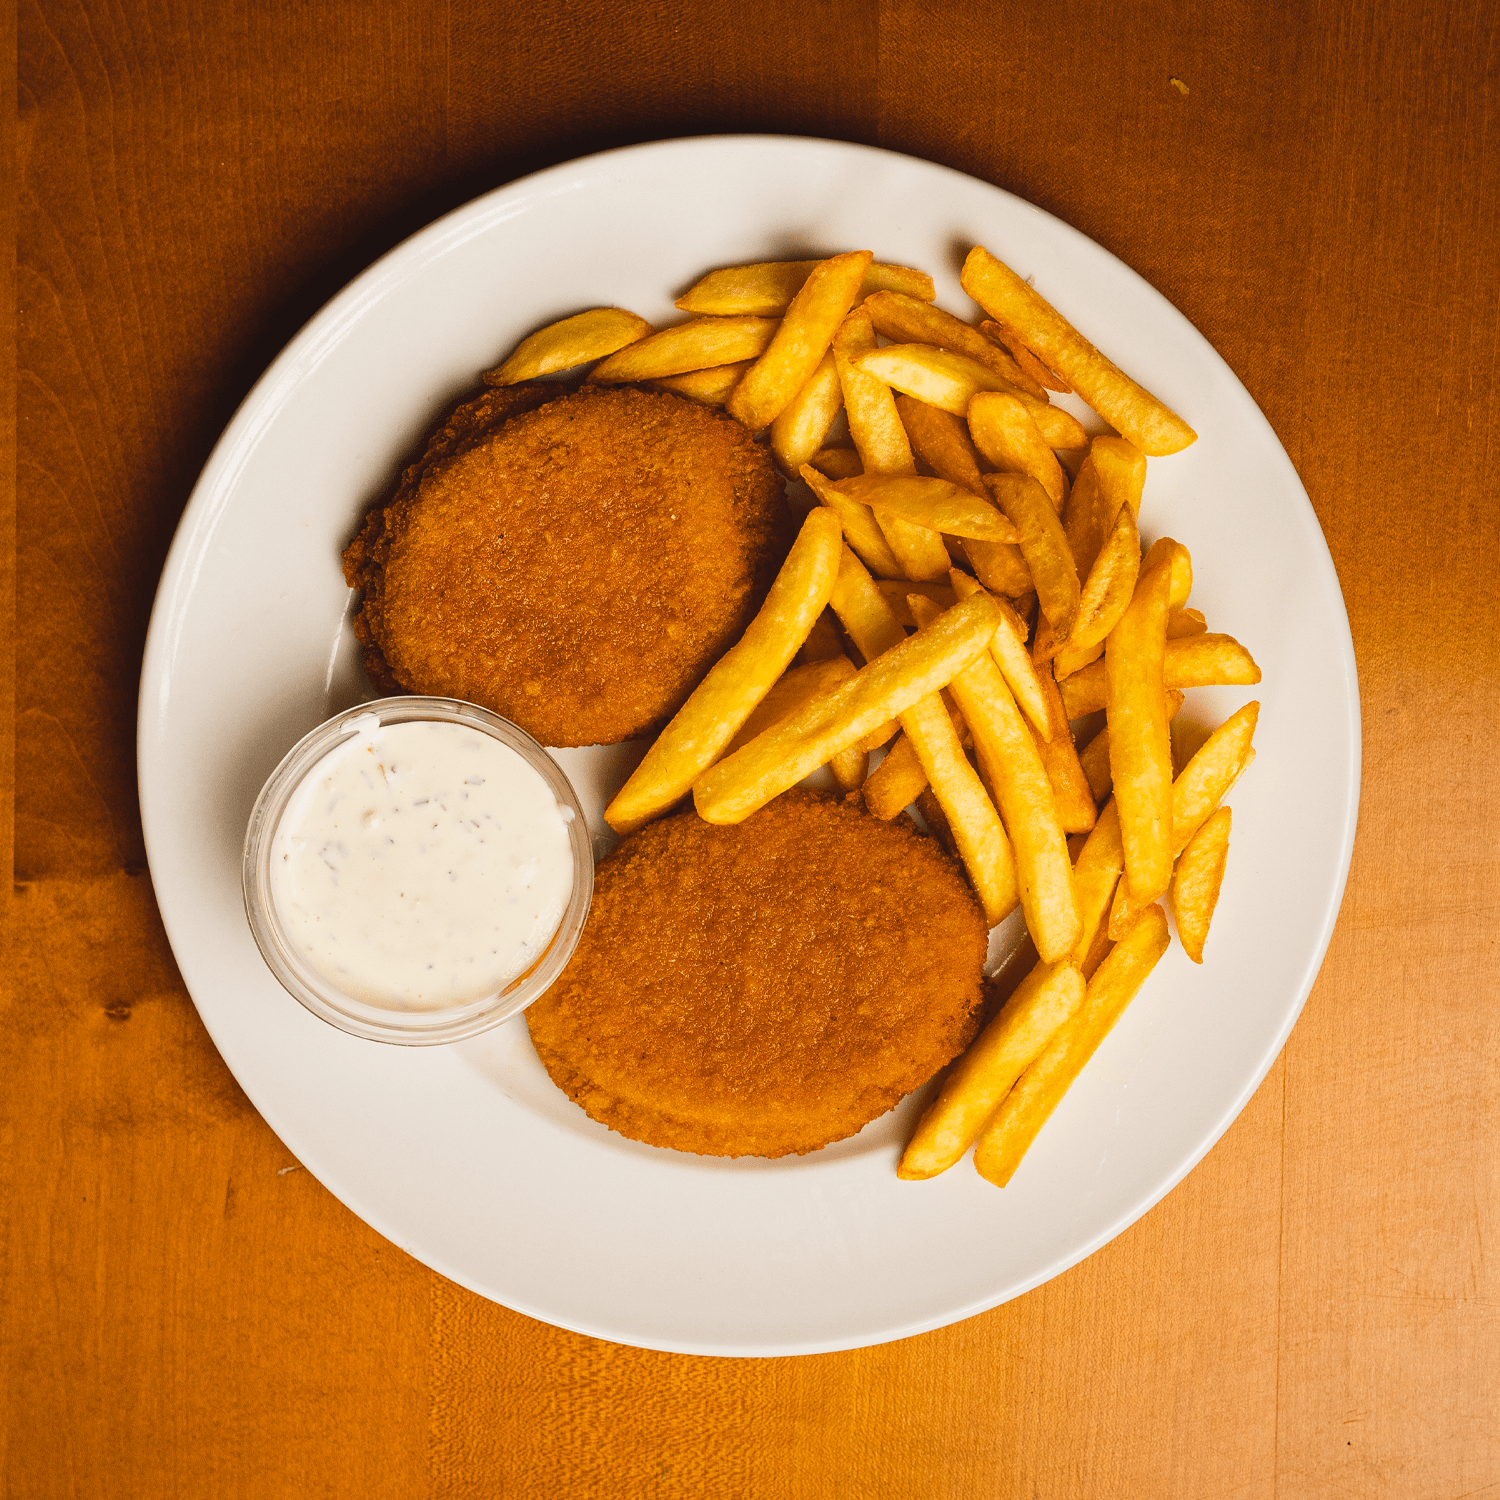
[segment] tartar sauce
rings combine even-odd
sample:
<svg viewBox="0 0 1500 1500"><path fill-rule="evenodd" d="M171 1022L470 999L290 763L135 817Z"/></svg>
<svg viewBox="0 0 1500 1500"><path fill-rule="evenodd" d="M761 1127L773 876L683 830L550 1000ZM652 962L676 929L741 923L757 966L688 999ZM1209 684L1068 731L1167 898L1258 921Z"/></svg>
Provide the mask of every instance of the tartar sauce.
<svg viewBox="0 0 1500 1500"><path fill-rule="evenodd" d="M516 752L486 733L452 722L416 721L381 726L375 714L350 720L357 732L318 761L293 794L278 824L271 854L271 894L284 934L314 971L347 996L377 1007L427 1010L459 1005L493 994L535 964L558 929L573 889L573 865L568 826L573 809L561 807L543 777Z"/></svg>

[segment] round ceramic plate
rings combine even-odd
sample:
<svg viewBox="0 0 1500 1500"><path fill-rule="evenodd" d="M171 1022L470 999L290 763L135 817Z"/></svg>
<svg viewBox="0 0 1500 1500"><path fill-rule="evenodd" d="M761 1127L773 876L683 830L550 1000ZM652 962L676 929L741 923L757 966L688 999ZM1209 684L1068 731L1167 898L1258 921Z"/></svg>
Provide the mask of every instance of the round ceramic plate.
<svg viewBox="0 0 1500 1500"><path fill-rule="evenodd" d="M738 137L677 141L607 153L541 173L486 195L419 233L365 272L311 321L259 381L219 443L185 512L160 585L144 662L139 727L140 790L153 879L172 947L204 1022L240 1084L292 1152L353 1211L427 1266L515 1310L591 1335L657 1349L729 1356L850 1349L935 1328L987 1309L1049 1279L1108 1241L1160 1199L1207 1151L1250 1097L1293 1027L1331 936L1351 851L1358 791L1359 737L1355 662L1339 585L1317 521L1291 464L1251 398L1207 342L1144 281L1078 232L1004 192L946 169L872 149L803 139ZM1041 1134L1008 1188L993 1189L965 1162L927 1183L898 1182L894 1168L918 1098L823 1152L777 1162L696 1158L630 1142L591 1121L549 1083L519 1019L464 1045L413 1050L360 1041L317 1020L281 989L259 958L240 903L240 847L255 794L288 747L319 721L370 694L357 665L339 553L432 420L532 328L592 305L620 304L657 323L673 318L671 299L708 267L861 248L934 273L940 306L971 315L956 276L964 251L979 242L1019 270L1089 337L1197 428L1199 441L1182 455L1151 460L1140 524L1146 540L1171 533L1193 551L1196 607L1250 647L1265 672L1260 688L1199 690L1184 713L1214 723L1252 695L1262 702L1256 766L1234 790L1234 847L1203 968L1173 947ZM639 747L563 753L593 819Z"/></svg>

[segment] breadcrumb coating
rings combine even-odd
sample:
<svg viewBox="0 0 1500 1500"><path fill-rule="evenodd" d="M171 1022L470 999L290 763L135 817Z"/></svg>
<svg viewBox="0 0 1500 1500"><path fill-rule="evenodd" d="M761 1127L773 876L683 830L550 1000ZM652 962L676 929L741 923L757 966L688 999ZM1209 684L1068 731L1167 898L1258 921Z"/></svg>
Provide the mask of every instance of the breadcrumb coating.
<svg viewBox="0 0 1500 1500"><path fill-rule="evenodd" d="M370 519L345 555L346 577L366 591L355 629L380 656L373 668L407 690L473 700L514 721L546 745L612 744L650 734L666 722L754 614L791 541L783 486L767 453L732 419L671 394L589 388L547 399L559 386L504 387L454 414L386 509ZM540 400L547 403L518 415L510 408Z"/></svg>
<svg viewBox="0 0 1500 1500"><path fill-rule="evenodd" d="M598 867L590 920L567 971L526 1014L534 1046L555 1083L594 1118L632 1139L705 1155L774 1157L807 1152L853 1134L926 1081L969 1043L979 1024L988 928L957 862L903 820L887 823L867 813L859 800L794 789L738 825L710 825L689 812L657 821L622 842Z"/></svg>

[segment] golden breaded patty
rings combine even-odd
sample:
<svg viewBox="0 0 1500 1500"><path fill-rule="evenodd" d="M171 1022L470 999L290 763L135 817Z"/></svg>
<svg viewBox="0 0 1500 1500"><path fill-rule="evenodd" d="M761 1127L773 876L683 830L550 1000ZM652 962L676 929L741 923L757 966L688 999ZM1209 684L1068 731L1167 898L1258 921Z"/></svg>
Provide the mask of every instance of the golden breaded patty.
<svg viewBox="0 0 1500 1500"><path fill-rule="evenodd" d="M988 928L958 864L904 820L884 823L857 801L794 789L738 825L710 825L689 812L658 821L623 841L598 867L592 909L576 953L559 982L526 1012L533 1045L555 1083L595 1119L634 1139L698 1154L776 1156L810 1151L854 1133L927 1080L970 1042L979 1022Z"/></svg>
<svg viewBox="0 0 1500 1500"><path fill-rule="evenodd" d="M667 720L752 617L791 541L783 486L768 455L737 422L675 395L588 387L492 426L477 419L385 511L378 536L355 538L353 571L366 592L356 629L381 653L393 680L411 691L469 699L496 711L551 746L612 743L650 734Z"/></svg>

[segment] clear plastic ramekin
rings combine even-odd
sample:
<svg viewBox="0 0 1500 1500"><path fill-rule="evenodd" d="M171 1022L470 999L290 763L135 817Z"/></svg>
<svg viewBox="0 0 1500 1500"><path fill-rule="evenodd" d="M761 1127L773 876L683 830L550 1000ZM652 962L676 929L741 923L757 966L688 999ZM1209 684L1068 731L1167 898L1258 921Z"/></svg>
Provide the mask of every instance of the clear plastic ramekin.
<svg viewBox="0 0 1500 1500"><path fill-rule="evenodd" d="M477 705L452 699L403 695L360 705L325 722L302 739L284 758L259 795L247 829L242 870L244 898L249 924L266 963L282 986L309 1010L332 1025L361 1038L403 1045L445 1044L472 1037L516 1015L549 989L571 958L589 911L593 886L593 854L583 811L571 782L546 750L516 725ZM574 884L560 924L543 954L530 969L494 993L453 1007L428 1010L401 1010L373 1005L345 994L308 966L288 939L277 912L271 891L271 858L276 832L292 795L324 756L357 733L355 722L375 714L382 726L412 721L451 722L482 731L517 753L544 778L561 806L572 810L569 832Z"/></svg>

